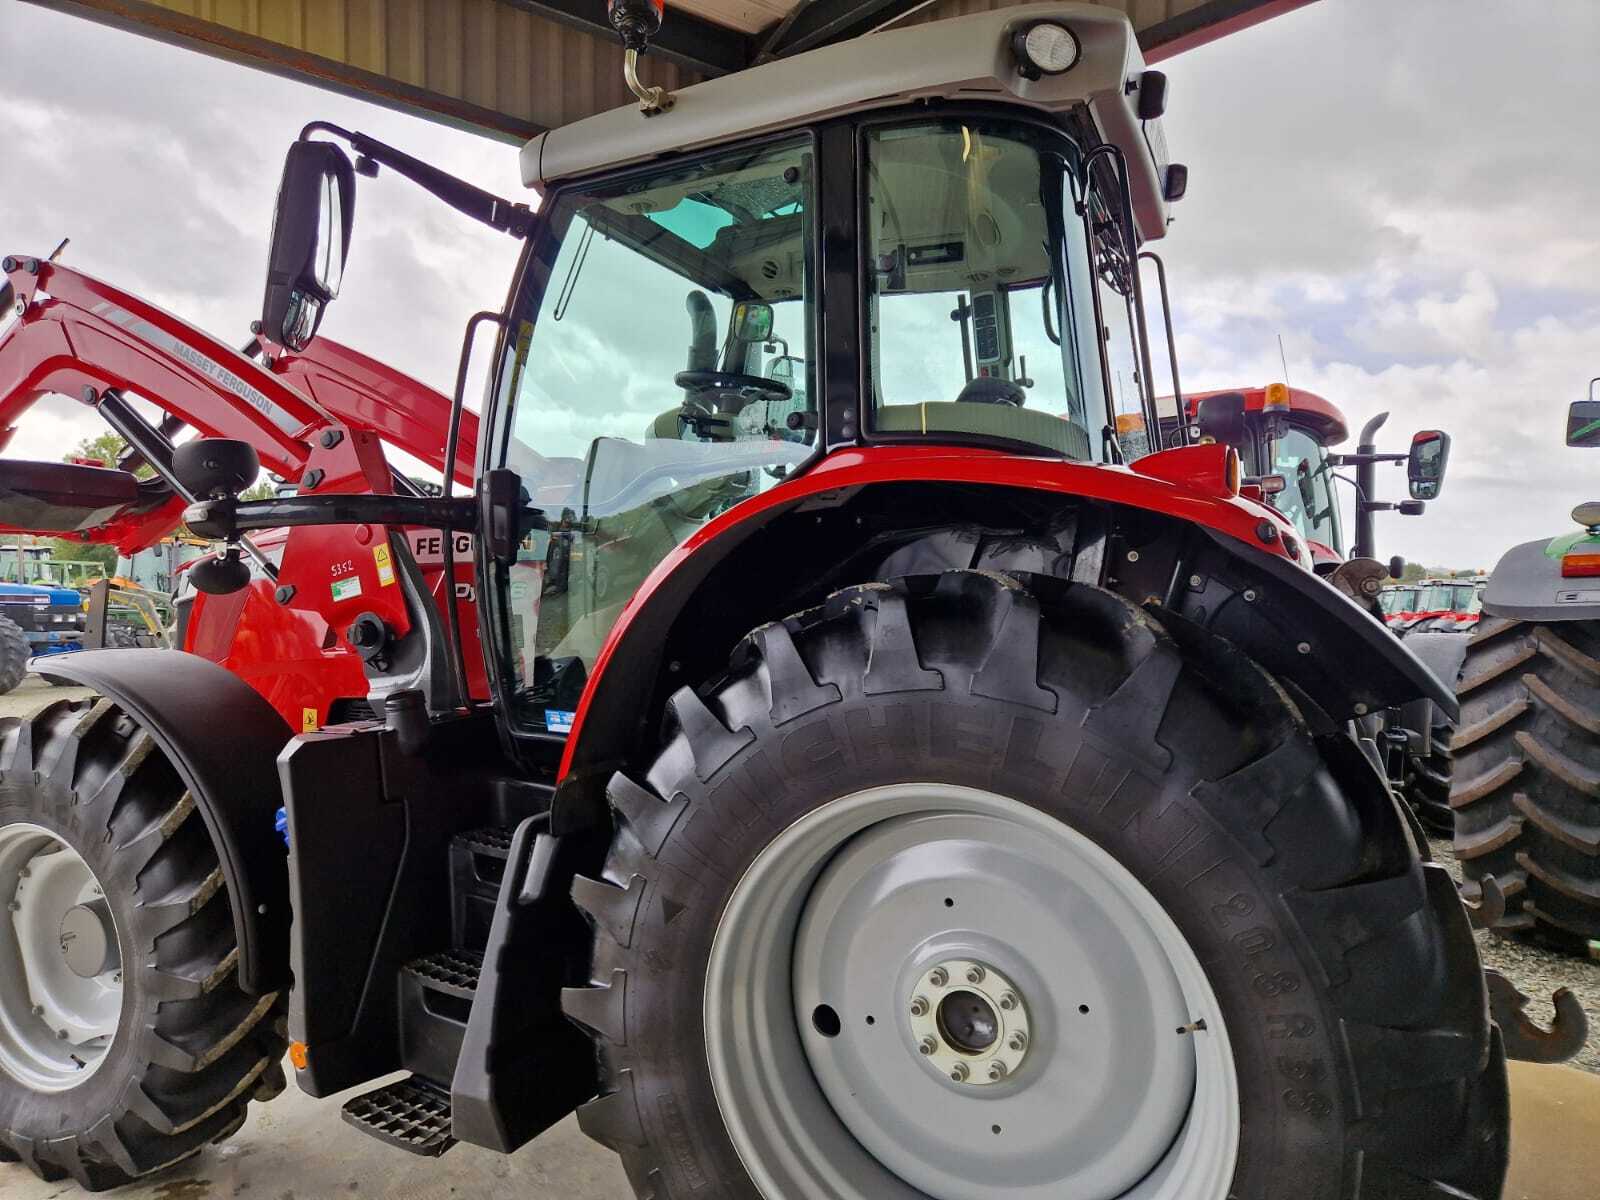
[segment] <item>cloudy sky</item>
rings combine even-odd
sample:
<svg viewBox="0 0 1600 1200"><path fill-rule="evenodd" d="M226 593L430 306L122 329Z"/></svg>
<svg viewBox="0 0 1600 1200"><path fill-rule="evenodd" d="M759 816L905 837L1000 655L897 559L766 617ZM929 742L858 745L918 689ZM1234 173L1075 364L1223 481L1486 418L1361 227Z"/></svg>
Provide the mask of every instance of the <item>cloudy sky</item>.
<svg viewBox="0 0 1600 1200"><path fill-rule="evenodd" d="M1574 502L1600 496L1600 459L1560 445L1565 407L1600 370L1600 239L1592 220L1600 179L1592 117L1600 108L1600 6L1589 0L1548 0L1512 6L1477 0L1322 0L1307 8L1171 61L1170 146L1192 169L1190 190L1163 250L1172 274L1184 385L1189 388L1252 385L1282 377L1277 338L1283 336L1290 380L1341 403L1354 430L1379 410L1392 413L1382 439L1402 450L1416 428L1446 427L1456 438L1446 491L1423 518L1379 517L1379 549L1429 563L1488 567L1507 544L1560 531ZM285 146L314 117L361 129L506 195L518 193L515 151L497 143L24 4L0 2L0 242L5 252L43 254L69 235L68 262L150 299L229 342L242 342L259 302L271 206ZM503 302L515 247L390 176L363 186L345 291L322 330L448 390L467 314ZM36 411L8 454L52 458L97 427L62 401ZM1402 495L1402 471L1384 469L1383 495Z"/></svg>

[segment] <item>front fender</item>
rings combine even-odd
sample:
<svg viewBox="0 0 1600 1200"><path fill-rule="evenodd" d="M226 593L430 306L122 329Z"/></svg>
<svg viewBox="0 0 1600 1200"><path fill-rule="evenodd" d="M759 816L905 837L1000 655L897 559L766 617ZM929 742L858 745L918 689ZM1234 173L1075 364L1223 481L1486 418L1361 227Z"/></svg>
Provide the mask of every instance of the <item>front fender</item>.
<svg viewBox="0 0 1600 1200"><path fill-rule="evenodd" d="M275 828L275 815L282 802L275 759L293 734L282 718L252 687L210 661L188 653L157 649L92 650L50 658L48 673L83 685L114 701L150 733L191 794L217 851L228 891L239 952L238 979L247 993L262 994L288 986L290 913L286 846Z"/></svg>

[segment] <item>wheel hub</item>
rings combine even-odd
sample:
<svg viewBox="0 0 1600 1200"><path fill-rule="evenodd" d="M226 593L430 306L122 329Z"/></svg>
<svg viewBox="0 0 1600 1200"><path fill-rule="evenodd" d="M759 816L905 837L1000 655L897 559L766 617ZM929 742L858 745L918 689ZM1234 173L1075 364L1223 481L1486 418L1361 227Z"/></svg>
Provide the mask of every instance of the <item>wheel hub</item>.
<svg viewBox="0 0 1600 1200"><path fill-rule="evenodd" d="M918 980L909 1007L911 1032L919 1053L933 1069L961 1084L977 1088L999 1083L1022 1067L1029 1043L1028 1014L1020 989L995 967L964 959L947 959L936 964Z"/></svg>
<svg viewBox="0 0 1600 1200"><path fill-rule="evenodd" d="M5 920L0 920L0 1070L38 1091L65 1091L92 1075L114 1040L122 1007L121 951L116 926L99 880L82 857L54 832L37 825L18 823L0 827L0 897L6 904Z"/></svg>

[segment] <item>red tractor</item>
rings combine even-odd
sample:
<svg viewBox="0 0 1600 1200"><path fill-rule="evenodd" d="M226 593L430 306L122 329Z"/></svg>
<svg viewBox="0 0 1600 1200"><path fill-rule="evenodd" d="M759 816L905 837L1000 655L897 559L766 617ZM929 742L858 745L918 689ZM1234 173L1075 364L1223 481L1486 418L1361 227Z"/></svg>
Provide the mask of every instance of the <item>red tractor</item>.
<svg viewBox="0 0 1600 1200"><path fill-rule="evenodd" d="M471 496L378 488L356 445L273 423L271 468L303 481L293 498L237 500L258 467L255 430L211 429L168 455L191 529L230 541L282 527L335 541L331 630L373 613L363 673L381 716L296 735L253 688L206 659L156 650L78 653L60 668L102 698L0 725L0 890L15 907L0 936L0 1153L99 1188L157 1169L233 1132L287 1044L299 1087L320 1097L367 1083L343 1119L400 1149L429 1156L461 1140L510 1153L575 1109L582 1129L619 1153L639 1196L906 1198L1499 1196L1506 1158L1506 1073L1466 912L1353 735L1354 721L1421 695L1453 712L1450 691L1361 608L1317 578L1305 539L1246 487L1237 449L1195 441L1122 463L1112 399L1129 379L1156 428L1138 258L1185 187L1160 133L1167 91L1120 14L1098 5L1038 4L883 32L663 95L636 74L659 8L616 0L640 104L540 135L520 155L537 216L360 134L316 123L290 149L280 190L261 324L272 354L309 352L351 243L356 178L393 170L515 240L520 263L503 311L473 318L499 330ZM409 580L416 526L472 536L476 632L418 588L383 584L373 548ZM47 263L11 267L25 324L53 280ZM487 666L488 700L461 685L471 641ZM121 383L88 379L103 414ZM207 583L248 585L224 559Z"/></svg>

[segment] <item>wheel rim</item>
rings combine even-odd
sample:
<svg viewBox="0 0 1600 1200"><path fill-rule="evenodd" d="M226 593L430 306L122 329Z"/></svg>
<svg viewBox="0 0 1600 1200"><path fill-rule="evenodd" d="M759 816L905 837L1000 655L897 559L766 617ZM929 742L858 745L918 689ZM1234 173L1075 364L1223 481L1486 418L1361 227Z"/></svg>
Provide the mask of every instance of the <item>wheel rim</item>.
<svg viewBox="0 0 1600 1200"><path fill-rule="evenodd" d="M0 924L0 1069L37 1092L59 1092L77 1086L95 1073L114 1040L122 1008L120 941L101 884L82 856L51 830L19 822L0 828L0 898L7 907Z"/></svg>
<svg viewBox="0 0 1600 1200"><path fill-rule="evenodd" d="M1239 1137L1238 1082L1220 1006L1192 949L1157 901L1127 869L1077 831L1015 800L976 789L913 782L859 792L826 804L791 826L757 857L735 888L712 939L704 1006L707 1058L720 1111L742 1162L764 1196L960 1200L1001 1196L1019 1200L1224 1200L1233 1175Z"/></svg>

